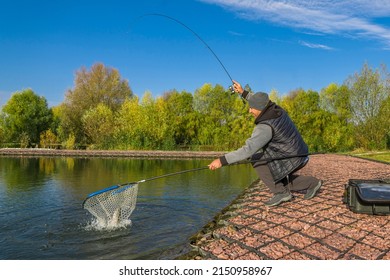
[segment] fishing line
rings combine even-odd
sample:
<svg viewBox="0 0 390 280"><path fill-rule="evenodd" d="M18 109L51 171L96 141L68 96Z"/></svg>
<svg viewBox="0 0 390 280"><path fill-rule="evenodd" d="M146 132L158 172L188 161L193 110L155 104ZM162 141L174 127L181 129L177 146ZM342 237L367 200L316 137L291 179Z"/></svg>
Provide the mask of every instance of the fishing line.
<svg viewBox="0 0 390 280"><path fill-rule="evenodd" d="M145 14L139 17L137 20L139 20L145 17L152 16L160 17L165 18L177 23L182 26L188 30L197 38L202 42L213 55L223 69L224 71L227 75L229 79L232 83L233 85L233 80L230 74L220 59L217 55L207 43L201 38L199 34L198 34L192 29L188 26L179 20L167 15L158 13L152 13L148 14ZM229 89L233 92L235 91L233 89L230 85Z"/></svg>

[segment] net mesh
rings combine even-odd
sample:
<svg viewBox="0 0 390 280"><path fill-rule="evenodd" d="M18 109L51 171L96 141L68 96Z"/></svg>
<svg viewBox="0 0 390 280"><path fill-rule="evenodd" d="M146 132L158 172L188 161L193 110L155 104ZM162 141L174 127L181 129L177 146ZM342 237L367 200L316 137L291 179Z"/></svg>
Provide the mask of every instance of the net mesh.
<svg viewBox="0 0 390 280"><path fill-rule="evenodd" d="M119 224L124 221L127 221L135 208L136 204L137 195L138 189L138 183L133 183L135 184L130 184L118 186L114 186L95 193L89 195L86 199L83 204L83 208L89 211L92 215L96 217L99 223L100 224L106 226L114 226Z"/></svg>

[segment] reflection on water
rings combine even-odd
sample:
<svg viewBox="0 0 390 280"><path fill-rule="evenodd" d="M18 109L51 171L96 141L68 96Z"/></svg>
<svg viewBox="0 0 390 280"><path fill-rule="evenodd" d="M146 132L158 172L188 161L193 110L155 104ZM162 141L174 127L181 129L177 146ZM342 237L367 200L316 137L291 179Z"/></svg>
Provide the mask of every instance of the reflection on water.
<svg viewBox="0 0 390 280"><path fill-rule="evenodd" d="M82 209L82 203L89 193L117 184L136 181L175 172L206 166L211 160L178 160L110 158L106 159L96 158L87 159L79 158L22 158L0 157L0 259L146 259L173 258L181 252L189 237L196 232L257 177L249 165L225 167L215 171L204 170L177 175L139 184L139 188L136 207L130 218L129 225L113 230L100 230L94 223L93 217L86 211Z"/></svg>

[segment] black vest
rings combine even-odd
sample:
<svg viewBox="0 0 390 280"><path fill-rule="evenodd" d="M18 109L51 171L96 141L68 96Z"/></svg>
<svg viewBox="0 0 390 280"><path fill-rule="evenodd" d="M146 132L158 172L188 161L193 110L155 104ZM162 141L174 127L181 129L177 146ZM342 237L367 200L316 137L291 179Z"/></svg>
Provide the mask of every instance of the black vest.
<svg viewBox="0 0 390 280"><path fill-rule="evenodd" d="M268 162L268 166L275 182L279 182L288 175L301 168L307 163L307 156L290 157L297 155L308 155L308 148L302 137L287 113L280 107L271 101L268 105L256 119L254 124L268 124L272 129L273 135L271 141L263 148L264 158L268 159L273 158L280 158Z"/></svg>

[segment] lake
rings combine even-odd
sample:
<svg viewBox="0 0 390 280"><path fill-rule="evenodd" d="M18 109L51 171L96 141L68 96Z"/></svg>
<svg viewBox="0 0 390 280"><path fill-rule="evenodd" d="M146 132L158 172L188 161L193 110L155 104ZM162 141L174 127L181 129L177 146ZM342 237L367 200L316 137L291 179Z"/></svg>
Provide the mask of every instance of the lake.
<svg viewBox="0 0 390 280"><path fill-rule="evenodd" d="M139 184L136 208L130 217L131 225L113 230L102 229L94 226L94 217L81 206L88 194L117 184L137 181L171 173L207 166L212 160L199 159L183 160L118 158L22 157L0 157L0 259L25 260L73 259L77 260L92 259L172 259L184 253L188 244L188 238L197 232L256 179L256 175L249 164L227 166L215 171L201 170L163 178Z"/></svg>

